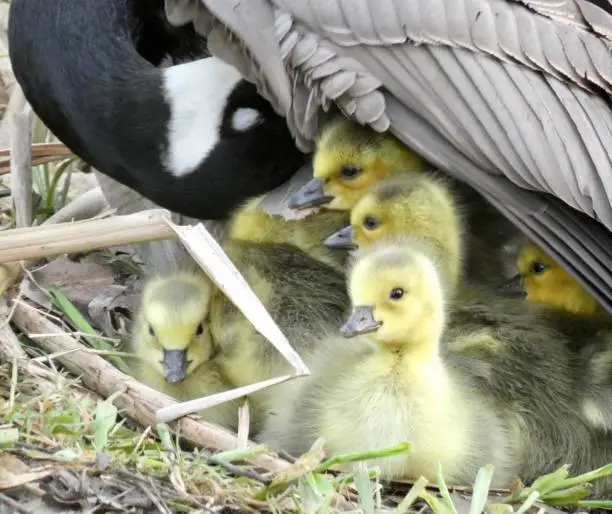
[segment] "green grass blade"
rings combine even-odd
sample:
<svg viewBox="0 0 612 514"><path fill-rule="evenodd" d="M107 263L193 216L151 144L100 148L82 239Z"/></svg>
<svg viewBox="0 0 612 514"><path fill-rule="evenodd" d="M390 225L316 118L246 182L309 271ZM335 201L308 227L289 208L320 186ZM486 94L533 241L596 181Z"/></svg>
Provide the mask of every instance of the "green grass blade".
<svg viewBox="0 0 612 514"><path fill-rule="evenodd" d="M97 453L101 453L108 447L108 435L116 424L118 411L113 402L121 393L121 391L116 391L105 400L99 403L94 412L94 418L92 425L95 430L95 434L93 446Z"/></svg>
<svg viewBox="0 0 612 514"><path fill-rule="evenodd" d="M373 493L367 466L363 463L358 464L358 470L355 475L354 482L359 494L360 504L364 513L369 514L375 514L374 506Z"/></svg>
<svg viewBox="0 0 612 514"><path fill-rule="evenodd" d="M91 336L83 336L93 348L100 350L113 351L114 347L106 341L97 337L98 334L96 332L86 319L68 298L59 290L53 287L48 289L53 299L55 306L67 316L71 325L78 331L87 334L91 334ZM125 373L129 373L129 367L121 357L115 356L108 356L108 359L119 369Z"/></svg>
<svg viewBox="0 0 612 514"><path fill-rule="evenodd" d="M437 471L437 481L438 487L444 503L449 512L453 514L457 514L456 509L449 492L445 481L443 476L441 464L438 462Z"/></svg>
<svg viewBox="0 0 612 514"><path fill-rule="evenodd" d="M334 456L323 462L312 471L315 473L320 473L326 471L339 464L369 460L398 455L402 453L409 453L412 449L412 444L409 442L405 442L391 447L361 452L355 452L347 454L342 454Z"/></svg>
<svg viewBox="0 0 612 514"><path fill-rule="evenodd" d="M494 472L494 467L491 465L487 465L480 468L477 474L474 484L469 514L480 514L483 512L488 499L491 484Z"/></svg>
<svg viewBox="0 0 612 514"><path fill-rule="evenodd" d="M421 476L413 485L404 498L394 511L393 514L403 514L407 513L409 509L417 498L420 496L425 489L428 483L427 479Z"/></svg>

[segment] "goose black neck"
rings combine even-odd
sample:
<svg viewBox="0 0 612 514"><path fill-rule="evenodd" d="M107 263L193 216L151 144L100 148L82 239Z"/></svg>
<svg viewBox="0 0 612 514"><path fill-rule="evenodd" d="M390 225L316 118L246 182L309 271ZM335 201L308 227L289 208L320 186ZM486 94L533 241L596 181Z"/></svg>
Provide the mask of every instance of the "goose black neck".
<svg viewBox="0 0 612 514"><path fill-rule="evenodd" d="M162 0L13 0L10 8L9 31L10 57L15 75L34 111L50 130L76 154L100 171L170 210L201 219L221 219L246 197L262 193L284 182L304 160L297 150L282 118L275 119L271 135L278 136L263 143L276 147L259 156L260 167L249 176L248 164L252 159L239 144L226 141L225 150L216 148L215 159L208 159L192 172L181 176L172 175L164 166L164 152L167 147L171 107L164 95L164 72L158 67L166 57L188 61L203 56L203 41L191 28L174 28L165 20ZM256 95L254 86L247 84L243 88L252 88L249 94ZM238 180L247 175L246 181Z"/></svg>

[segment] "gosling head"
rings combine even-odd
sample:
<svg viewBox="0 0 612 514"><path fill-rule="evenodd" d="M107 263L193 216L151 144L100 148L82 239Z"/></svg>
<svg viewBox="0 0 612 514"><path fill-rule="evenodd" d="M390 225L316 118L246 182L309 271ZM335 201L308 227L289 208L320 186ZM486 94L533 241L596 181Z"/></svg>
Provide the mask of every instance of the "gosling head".
<svg viewBox="0 0 612 514"><path fill-rule="evenodd" d="M322 133L317 143L317 148L313 158L313 179L302 187L290 200L289 207L298 210L318 206L333 210L349 211L365 193L377 182L385 177L393 170L399 168L421 170L424 165L423 159L417 154L408 149L390 133L378 133L373 130L346 119L342 119L329 125Z"/></svg>
<svg viewBox="0 0 612 514"><path fill-rule="evenodd" d="M584 288L579 282L537 245L532 242L526 242L520 247L517 257L517 274L501 285L498 290L502 296L525 298L531 302L544 304L578 314L593 314L598 308L598 303Z"/></svg>
<svg viewBox="0 0 612 514"><path fill-rule="evenodd" d="M215 349L209 328L208 317L212 286L206 277L199 274L186 272L154 279L147 284L143 292L140 318L137 327L137 353L155 367L168 383L177 383L182 381L204 362L210 360L213 356Z"/></svg>
<svg viewBox="0 0 612 514"><path fill-rule="evenodd" d="M462 242L463 229L462 216L449 188L444 180L421 174L405 173L395 173L379 183L359 201L351 211L351 225L344 228L328 237L325 242L325 246L337 248L366 248L376 242L381 240L405 235L428 238L431 243L437 245L441 254L445 256L444 271L455 284L459 279L462 263Z"/></svg>
<svg viewBox="0 0 612 514"><path fill-rule="evenodd" d="M442 335L445 307L445 286L438 272L436 262L428 255L427 246L416 241L398 239L378 244L357 254L349 275L348 285L353 308L340 332L346 337L353 337L360 334L372 333L371 337L379 344L385 346L401 346L437 343Z"/></svg>

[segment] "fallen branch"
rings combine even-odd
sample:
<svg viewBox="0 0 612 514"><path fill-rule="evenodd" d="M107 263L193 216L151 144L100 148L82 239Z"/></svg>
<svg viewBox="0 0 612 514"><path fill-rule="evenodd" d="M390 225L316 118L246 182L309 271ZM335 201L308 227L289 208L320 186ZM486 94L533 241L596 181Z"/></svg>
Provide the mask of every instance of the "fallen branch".
<svg viewBox="0 0 612 514"><path fill-rule="evenodd" d="M37 343L49 353L68 352L57 358L63 365L74 374L79 375L86 386L105 398L118 390L122 390L123 394L119 395L114 403L126 415L145 426L155 426L155 412L159 409L177 403L169 397L142 384L131 377L122 373L112 365L99 356L82 351L85 347L46 318L37 310L22 302L17 302L14 307L13 322L26 334L30 332L52 334L48 337L40 337L36 339ZM223 451L236 449L240 445L237 437L228 431L212 424L189 417L185 417L170 425L170 429L189 442L199 447L205 447ZM270 471L284 470L291 465L287 462L269 455L260 455L249 458L254 464ZM254 442L249 442L249 447L256 446Z"/></svg>
<svg viewBox="0 0 612 514"><path fill-rule="evenodd" d="M176 239L177 235L166 221L170 219L170 213L162 209L155 209L122 216L114 216L106 218L8 230L0 234L0 262L27 260L31 260L68 253L81 252L117 246L169 239Z"/></svg>

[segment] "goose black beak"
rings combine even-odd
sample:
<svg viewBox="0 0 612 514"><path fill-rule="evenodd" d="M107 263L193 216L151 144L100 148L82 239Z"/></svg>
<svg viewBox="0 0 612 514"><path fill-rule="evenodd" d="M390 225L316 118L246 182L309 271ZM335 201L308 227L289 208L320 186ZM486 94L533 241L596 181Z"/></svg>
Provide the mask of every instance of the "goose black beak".
<svg viewBox="0 0 612 514"><path fill-rule="evenodd" d="M328 237L324 242L325 247L344 249L355 249L359 247L355 244L352 239L352 226L350 225L339 230Z"/></svg>
<svg viewBox="0 0 612 514"><path fill-rule="evenodd" d="M517 274L511 278L507 281L500 285L497 290L498 294L505 297L524 298L527 296L523 286L523 277L521 274Z"/></svg>
<svg viewBox="0 0 612 514"><path fill-rule="evenodd" d="M180 382L185 379L187 366L186 350L164 350L163 358L162 365L163 363L164 377L167 383L173 384Z"/></svg>
<svg viewBox="0 0 612 514"><path fill-rule="evenodd" d="M351 338L361 334L373 332L382 326L382 322L374 320L373 306L355 306L352 310L345 324L341 327L340 331L343 336L347 338Z"/></svg>
<svg viewBox="0 0 612 514"><path fill-rule="evenodd" d="M326 204L332 201L335 197L326 195L324 191L324 181L315 178L303 185L290 199L288 205L290 209L301 210Z"/></svg>

